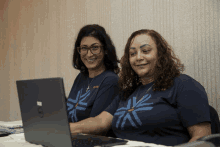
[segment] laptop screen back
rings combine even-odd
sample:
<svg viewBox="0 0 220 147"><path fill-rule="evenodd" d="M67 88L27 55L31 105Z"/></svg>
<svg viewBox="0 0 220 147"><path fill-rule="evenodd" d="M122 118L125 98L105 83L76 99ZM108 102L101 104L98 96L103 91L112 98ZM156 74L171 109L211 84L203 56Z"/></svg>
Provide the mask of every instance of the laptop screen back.
<svg viewBox="0 0 220 147"><path fill-rule="evenodd" d="M72 147L69 125L66 112L65 97L64 87L62 78L51 78L47 79L25 80L16 81L18 93L21 113L22 117L24 131L25 135L25 139L29 142L37 144L42 144L42 145L58 147L63 146L68 147Z"/></svg>

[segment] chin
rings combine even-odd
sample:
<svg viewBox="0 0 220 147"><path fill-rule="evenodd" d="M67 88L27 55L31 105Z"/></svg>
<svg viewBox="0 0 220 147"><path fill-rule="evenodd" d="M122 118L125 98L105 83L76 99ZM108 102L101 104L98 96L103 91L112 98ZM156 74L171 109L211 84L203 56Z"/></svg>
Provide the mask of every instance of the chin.
<svg viewBox="0 0 220 147"><path fill-rule="evenodd" d="M146 77L148 74L148 72L140 72L142 73L137 73L138 76L142 78L142 77Z"/></svg>
<svg viewBox="0 0 220 147"><path fill-rule="evenodd" d="M88 69L97 67L98 64L96 63L91 64L87 63L85 64Z"/></svg>
<svg viewBox="0 0 220 147"><path fill-rule="evenodd" d="M97 70L95 69L99 68L98 64L93 64L95 65L91 65L87 67L89 71L90 70Z"/></svg>
<svg viewBox="0 0 220 147"><path fill-rule="evenodd" d="M89 65L88 70L94 70L98 67L96 66L90 66Z"/></svg>

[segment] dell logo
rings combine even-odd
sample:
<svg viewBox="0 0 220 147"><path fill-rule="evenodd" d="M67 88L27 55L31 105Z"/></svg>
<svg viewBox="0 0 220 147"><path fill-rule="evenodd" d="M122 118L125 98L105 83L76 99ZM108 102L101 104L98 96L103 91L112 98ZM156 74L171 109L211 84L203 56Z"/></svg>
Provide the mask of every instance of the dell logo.
<svg viewBox="0 0 220 147"><path fill-rule="evenodd" d="M40 117L43 118L44 115L42 107L42 102L41 101L37 101L38 111Z"/></svg>
<svg viewBox="0 0 220 147"><path fill-rule="evenodd" d="M42 106L42 102L41 101L37 101L37 106Z"/></svg>

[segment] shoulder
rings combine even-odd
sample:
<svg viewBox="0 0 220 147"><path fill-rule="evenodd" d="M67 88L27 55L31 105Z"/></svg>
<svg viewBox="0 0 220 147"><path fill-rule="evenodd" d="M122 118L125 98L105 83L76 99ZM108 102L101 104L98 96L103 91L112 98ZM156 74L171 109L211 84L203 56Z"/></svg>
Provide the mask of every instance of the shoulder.
<svg viewBox="0 0 220 147"><path fill-rule="evenodd" d="M113 72L109 70L105 71L105 73L106 77L113 78L118 78L118 75Z"/></svg>
<svg viewBox="0 0 220 147"><path fill-rule="evenodd" d="M76 79L80 78L82 74L81 72L77 74L79 75L76 76Z"/></svg>
<svg viewBox="0 0 220 147"><path fill-rule="evenodd" d="M174 83L174 87L177 88L178 91L181 92L188 92L193 91L201 93L202 91L202 93L206 93L205 90L205 88L197 81L193 78L188 75L184 74L179 75L181 76L175 78Z"/></svg>
<svg viewBox="0 0 220 147"><path fill-rule="evenodd" d="M188 75L184 74L179 74L181 75L177 77L176 76L175 81L181 82L185 82L195 80L193 78Z"/></svg>
<svg viewBox="0 0 220 147"><path fill-rule="evenodd" d="M79 72L74 81L74 84L77 84L79 86L85 82L87 80L88 76L85 75L80 72L80 74Z"/></svg>
<svg viewBox="0 0 220 147"><path fill-rule="evenodd" d="M108 70L109 71L105 71L104 75L105 73L105 77L103 82L106 83L118 83L119 76L113 72Z"/></svg>
<svg viewBox="0 0 220 147"><path fill-rule="evenodd" d="M80 73L76 76L75 81L75 82L80 80L81 78L82 80L82 75L84 74Z"/></svg>
<svg viewBox="0 0 220 147"><path fill-rule="evenodd" d="M174 80L174 84L181 86L185 86L184 87L186 86L193 87L203 87L200 83L193 78L188 75L184 74L181 74L181 75L175 78Z"/></svg>

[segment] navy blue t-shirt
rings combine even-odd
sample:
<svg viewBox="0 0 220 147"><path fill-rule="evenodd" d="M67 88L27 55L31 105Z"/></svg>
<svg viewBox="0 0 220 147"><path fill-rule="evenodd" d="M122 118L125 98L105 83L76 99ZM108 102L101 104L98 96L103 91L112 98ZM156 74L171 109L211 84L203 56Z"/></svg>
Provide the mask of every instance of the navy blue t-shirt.
<svg viewBox="0 0 220 147"><path fill-rule="evenodd" d="M67 100L67 113L69 122L77 122L90 117L94 117L98 115L104 110L105 110L117 95L119 91L118 80L118 75L111 71L106 71L93 78L89 78L88 76L84 76L83 74L79 73L75 80L72 88L70 92L69 96ZM86 91L88 87L89 84L89 88L90 87L88 91Z"/></svg>
<svg viewBox="0 0 220 147"><path fill-rule="evenodd" d="M170 88L164 91L154 91L153 92L151 88L147 94L146 92L154 83L154 82L144 85L139 86L129 97L126 101L120 99L119 95L105 110L106 111L113 115L112 127L113 131L118 138L141 141L145 142L172 146L183 143L188 142L190 138L187 127L203 122L210 121L210 117L208 100L207 95L203 86L192 78L186 75L182 74L174 79L174 85ZM139 100L143 97L143 98L140 102ZM134 109L131 108L134 106Z"/></svg>

